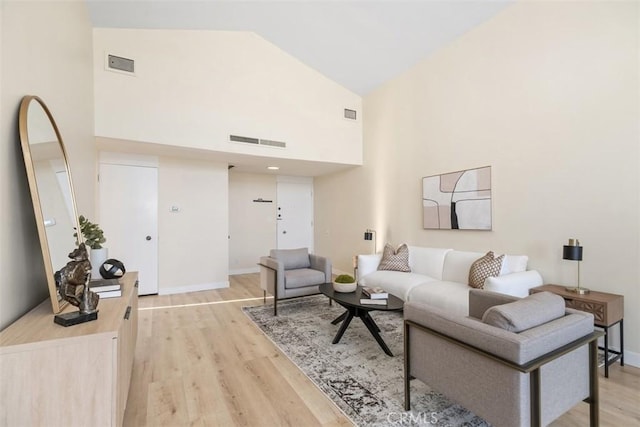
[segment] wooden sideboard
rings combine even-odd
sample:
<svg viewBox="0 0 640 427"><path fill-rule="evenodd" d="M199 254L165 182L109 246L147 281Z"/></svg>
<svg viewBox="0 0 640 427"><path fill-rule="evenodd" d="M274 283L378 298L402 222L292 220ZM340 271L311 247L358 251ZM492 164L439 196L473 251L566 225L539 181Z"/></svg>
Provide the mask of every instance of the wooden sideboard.
<svg viewBox="0 0 640 427"><path fill-rule="evenodd" d="M132 371L138 325L138 272L128 273L120 280L122 284L122 297L101 299L98 306L99 313L97 320L65 328L54 323L50 300L46 300L0 333L0 426L122 426ZM77 307L69 306L63 312L76 311Z"/></svg>

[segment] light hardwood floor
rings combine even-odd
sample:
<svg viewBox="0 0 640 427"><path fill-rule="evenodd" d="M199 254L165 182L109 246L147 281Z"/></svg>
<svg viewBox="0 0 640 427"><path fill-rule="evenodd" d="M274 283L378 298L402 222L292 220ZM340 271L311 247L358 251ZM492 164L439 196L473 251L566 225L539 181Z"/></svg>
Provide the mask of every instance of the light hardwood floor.
<svg viewBox="0 0 640 427"><path fill-rule="evenodd" d="M230 276L231 288L177 295L140 297L139 333L130 391L124 422L124 426L320 426L352 425L336 406L285 356L253 324L241 310L241 306L262 304L262 295L257 274ZM640 426L640 369L616 364L610 368L609 379L600 376L601 426ZM579 404L551 425L555 427L588 425L588 404Z"/></svg>

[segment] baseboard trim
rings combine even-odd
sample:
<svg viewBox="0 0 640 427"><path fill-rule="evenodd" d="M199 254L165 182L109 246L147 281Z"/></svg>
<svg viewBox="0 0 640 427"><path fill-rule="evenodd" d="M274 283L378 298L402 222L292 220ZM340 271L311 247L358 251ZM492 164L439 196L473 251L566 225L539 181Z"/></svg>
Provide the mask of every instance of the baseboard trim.
<svg viewBox="0 0 640 427"><path fill-rule="evenodd" d="M229 275L239 275L244 274L259 273L259 267L257 266L255 267L240 269L229 270Z"/></svg>
<svg viewBox="0 0 640 427"><path fill-rule="evenodd" d="M229 288L229 281L225 281L221 282L217 282L198 284L163 289L159 290L158 295L166 295L186 293L217 289L225 288Z"/></svg>
<svg viewBox="0 0 640 427"><path fill-rule="evenodd" d="M640 353L630 352L632 351L625 350L624 355L624 359L625 365L629 365L640 368ZM615 362L618 363L620 362Z"/></svg>

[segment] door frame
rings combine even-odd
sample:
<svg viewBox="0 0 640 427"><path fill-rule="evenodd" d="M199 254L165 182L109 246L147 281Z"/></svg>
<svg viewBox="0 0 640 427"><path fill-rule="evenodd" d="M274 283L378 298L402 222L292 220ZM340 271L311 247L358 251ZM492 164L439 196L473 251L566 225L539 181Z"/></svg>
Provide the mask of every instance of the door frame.
<svg viewBox="0 0 640 427"><path fill-rule="evenodd" d="M159 156L137 154L112 152L106 151L99 151L98 156L98 163L97 167L98 179L96 182L97 189L95 199L95 203L97 207L96 212L96 216L99 224L101 211L100 200L100 178L99 174L101 165L112 165L138 167L155 168L159 171ZM159 243L158 244L155 256L156 260L156 286L155 293L159 294L160 283L159 272ZM156 222L157 227L155 231L156 241L159 242L159 214L156 210L157 221ZM159 200L159 194L157 196Z"/></svg>

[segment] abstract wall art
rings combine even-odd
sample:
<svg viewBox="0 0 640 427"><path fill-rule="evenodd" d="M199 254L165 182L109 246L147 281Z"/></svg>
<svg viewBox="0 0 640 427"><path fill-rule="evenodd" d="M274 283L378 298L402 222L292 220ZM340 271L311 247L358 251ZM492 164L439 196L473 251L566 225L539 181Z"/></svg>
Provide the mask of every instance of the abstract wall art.
<svg viewBox="0 0 640 427"><path fill-rule="evenodd" d="M425 177L423 179L423 229L470 230L492 230L491 173L491 166L478 168Z"/></svg>

